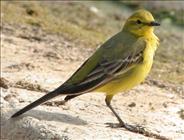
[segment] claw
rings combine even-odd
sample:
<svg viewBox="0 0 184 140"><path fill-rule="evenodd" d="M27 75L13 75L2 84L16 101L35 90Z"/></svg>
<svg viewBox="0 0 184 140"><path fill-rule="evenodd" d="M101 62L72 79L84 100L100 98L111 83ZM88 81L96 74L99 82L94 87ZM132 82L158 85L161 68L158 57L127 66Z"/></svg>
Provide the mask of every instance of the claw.
<svg viewBox="0 0 184 140"><path fill-rule="evenodd" d="M124 128L132 132L143 134L145 132L145 128L143 126L137 125L133 126L135 125L131 125L124 123L106 123L107 127L116 128Z"/></svg>
<svg viewBox="0 0 184 140"><path fill-rule="evenodd" d="M136 133L143 134L144 136L148 136L148 137L160 139L165 140L169 140L169 138L162 136L158 134L153 133L146 130L145 127L138 125L131 125L124 123L106 123L107 127L116 128L124 128L129 131Z"/></svg>
<svg viewBox="0 0 184 140"><path fill-rule="evenodd" d="M143 127L139 125L131 125L125 124L124 127L125 128L130 131L137 133L144 134L146 132L144 127Z"/></svg>

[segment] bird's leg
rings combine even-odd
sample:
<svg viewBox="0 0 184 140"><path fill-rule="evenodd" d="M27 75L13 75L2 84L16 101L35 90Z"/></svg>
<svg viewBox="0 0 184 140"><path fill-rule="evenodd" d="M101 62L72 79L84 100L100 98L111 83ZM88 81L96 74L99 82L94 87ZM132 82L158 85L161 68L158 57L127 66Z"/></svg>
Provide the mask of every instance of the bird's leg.
<svg viewBox="0 0 184 140"><path fill-rule="evenodd" d="M119 122L118 124L108 123L107 124L109 127L116 128L122 127L128 130L129 131L136 133L143 134L145 136L158 139L165 140L169 140L169 138L162 136L158 134L153 133L147 130L143 127L138 125L130 125L126 123L123 122L119 116L115 111L111 105L110 103L112 99L113 96L111 96L107 95L105 100L106 104L110 109L116 117Z"/></svg>
<svg viewBox="0 0 184 140"><path fill-rule="evenodd" d="M133 132L140 133L144 133L144 131L145 131L143 127L139 126L135 126L127 124L124 122L122 120L113 108L110 103L111 103L112 97L112 96L107 95L105 100L106 104L110 109L113 113L119 122L118 124L108 123L109 126L113 128L116 128L123 127L128 130Z"/></svg>
<svg viewBox="0 0 184 140"><path fill-rule="evenodd" d="M107 95L105 101L107 106L107 108L108 106L113 113L119 122L120 123L116 124L108 123L109 126L115 128L120 127L124 127L125 125L125 124L116 112L111 105L112 104L110 104L113 96L108 95L108 97Z"/></svg>

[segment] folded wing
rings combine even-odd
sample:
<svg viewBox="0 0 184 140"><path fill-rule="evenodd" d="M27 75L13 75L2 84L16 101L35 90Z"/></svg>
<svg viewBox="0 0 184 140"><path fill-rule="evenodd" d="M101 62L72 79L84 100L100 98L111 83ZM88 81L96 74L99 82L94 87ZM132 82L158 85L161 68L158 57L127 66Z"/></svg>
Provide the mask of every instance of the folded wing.
<svg viewBox="0 0 184 140"><path fill-rule="evenodd" d="M142 63L143 59L143 53L146 46L144 41L142 40L137 40L139 41L135 42L133 46L131 46L130 50L122 52L121 52L123 57L116 58L112 59L103 56L103 52L99 52L103 50L103 48L99 50L91 57L73 74L70 79L65 82L62 86L64 86L67 94L79 94L87 92L92 90L107 83L108 82L114 79L117 75L122 74L129 70L138 64ZM90 67L94 67L92 68L88 69ZM117 48L113 48L111 49L115 49ZM99 57L98 52L100 55Z"/></svg>

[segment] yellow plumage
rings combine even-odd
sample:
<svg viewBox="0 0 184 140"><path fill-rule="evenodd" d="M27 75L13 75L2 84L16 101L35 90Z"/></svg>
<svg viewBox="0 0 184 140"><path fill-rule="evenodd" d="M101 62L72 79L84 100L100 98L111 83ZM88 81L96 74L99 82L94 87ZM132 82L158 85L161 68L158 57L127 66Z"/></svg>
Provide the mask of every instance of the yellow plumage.
<svg viewBox="0 0 184 140"><path fill-rule="evenodd" d="M144 40L146 40L146 45L145 49L143 53L143 62L134 67L121 75L119 75L117 79L112 81L105 85L101 87L96 89L95 91L99 92L103 92L107 94L105 95L109 95L109 98L112 98L115 94L124 92L125 91L130 89L144 81L146 77L150 71L152 66L153 60L154 55L158 45L159 45L159 40L152 32L145 37L144 36Z"/></svg>

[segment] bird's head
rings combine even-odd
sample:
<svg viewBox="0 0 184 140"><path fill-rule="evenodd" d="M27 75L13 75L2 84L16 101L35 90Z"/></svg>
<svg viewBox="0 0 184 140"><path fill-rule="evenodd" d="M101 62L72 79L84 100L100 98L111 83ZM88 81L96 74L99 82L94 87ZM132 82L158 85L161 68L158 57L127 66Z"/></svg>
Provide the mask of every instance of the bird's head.
<svg viewBox="0 0 184 140"><path fill-rule="evenodd" d="M151 33L153 33L154 29L154 26L159 26L160 24L156 22L155 21L152 15L149 11L141 9L141 10L136 11L135 13L128 18L123 28L124 31L126 31L130 32L135 35L138 36L143 36L147 35Z"/></svg>

